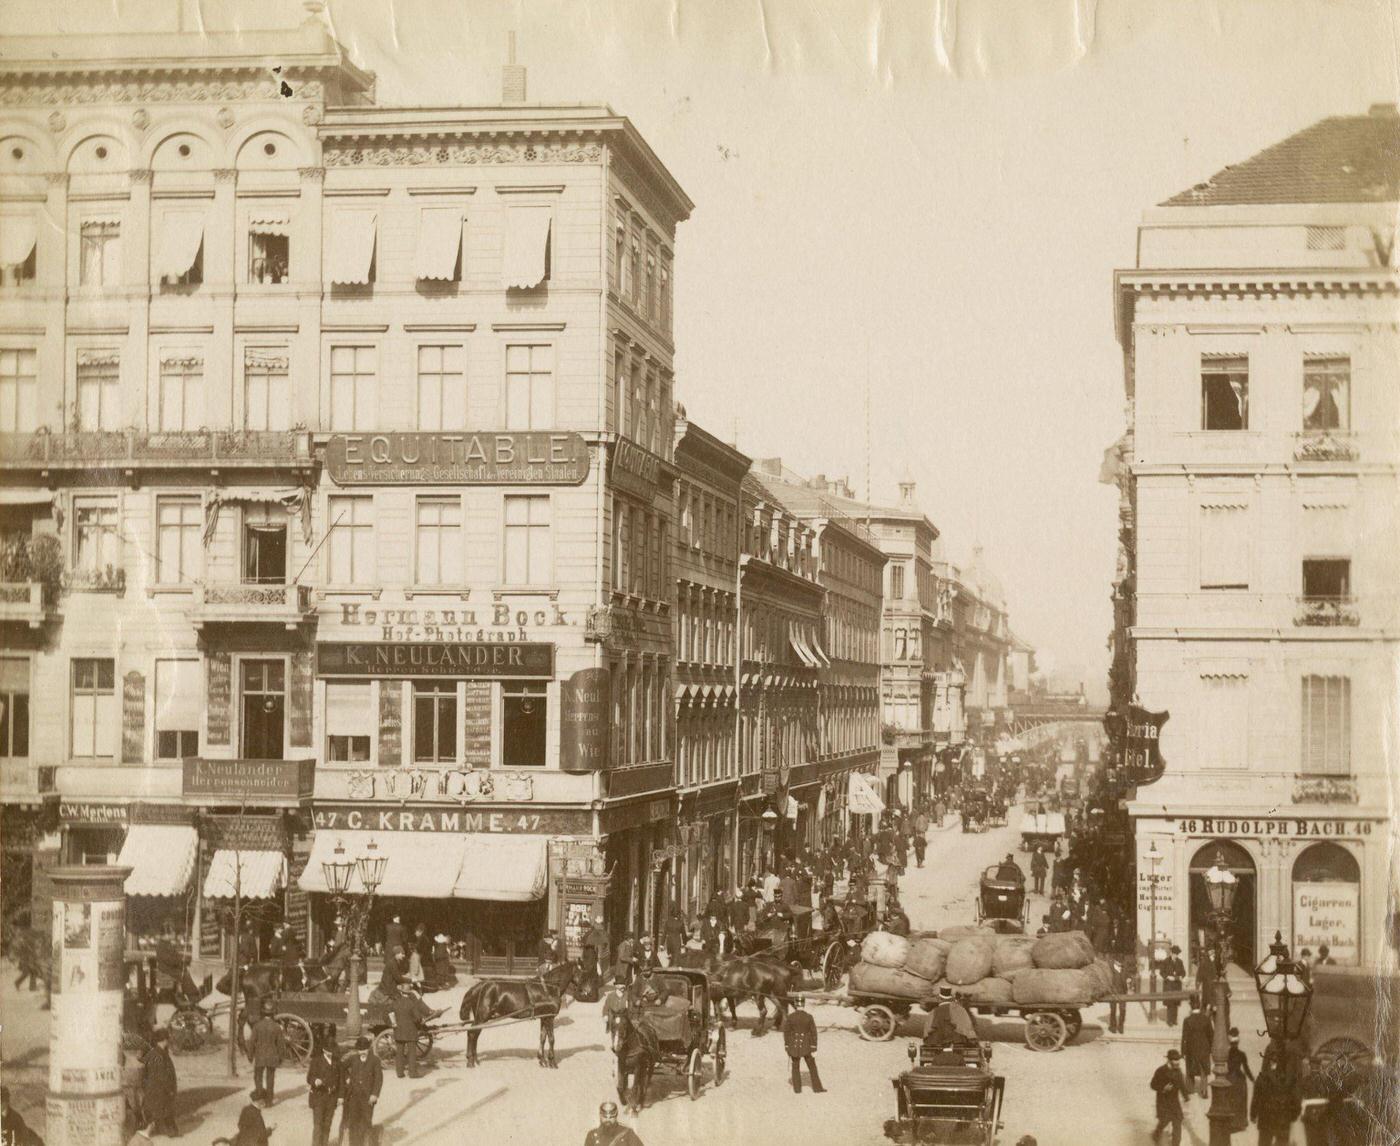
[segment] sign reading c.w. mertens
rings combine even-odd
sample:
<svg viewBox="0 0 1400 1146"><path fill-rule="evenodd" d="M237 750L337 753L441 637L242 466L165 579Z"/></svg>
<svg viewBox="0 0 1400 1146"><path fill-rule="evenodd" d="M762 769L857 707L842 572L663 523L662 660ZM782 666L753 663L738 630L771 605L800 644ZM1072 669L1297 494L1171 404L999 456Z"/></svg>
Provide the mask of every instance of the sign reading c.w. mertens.
<svg viewBox="0 0 1400 1146"><path fill-rule="evenodd" d="M338 485L375 484L516 484L579 485L586 479L590 468L589 448L579 433L522 431L518 432L393 432L373 434L336 434L327 439L325 458L330 478Z"/></svg>

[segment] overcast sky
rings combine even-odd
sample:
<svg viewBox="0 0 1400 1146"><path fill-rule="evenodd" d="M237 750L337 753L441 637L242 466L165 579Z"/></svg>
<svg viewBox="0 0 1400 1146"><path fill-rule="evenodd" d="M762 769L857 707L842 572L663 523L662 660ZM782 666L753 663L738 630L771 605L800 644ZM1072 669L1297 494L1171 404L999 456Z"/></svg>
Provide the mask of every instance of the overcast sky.
<svg viewBox="0 0 1400 1146"><path fill-rule="evenodd" d="M908 0L633 0L331 0L329 18L358 63L378 73L381 103L494 103L509 29L516 29L532 102L606 102L633 120L697 205L678 237L676 303L678 396L700 423L757 457L777 454L798 471L849 476L860 493L866 486L865 384L871 388L870 475L875 497L889 500L906 469L955 561L979 542L1006 589L1013 627L1036 647L1042 664L1082 667L1095 691L1103 687L1115 551L1116 492L1096 483L1102 452L1123 429L1122 365L1112 326L1112 270L1132 264L1139 212L1326 115L1363 113L1371 102L1397 99L1397 5L1357 0L1172 0L982 0L924 4ZM6 0L0 32L34 31L57 20L70 31L176 28L177 0ZM304 16L297 0L210 0L199 7L208 28L291 26Z"/></svg>

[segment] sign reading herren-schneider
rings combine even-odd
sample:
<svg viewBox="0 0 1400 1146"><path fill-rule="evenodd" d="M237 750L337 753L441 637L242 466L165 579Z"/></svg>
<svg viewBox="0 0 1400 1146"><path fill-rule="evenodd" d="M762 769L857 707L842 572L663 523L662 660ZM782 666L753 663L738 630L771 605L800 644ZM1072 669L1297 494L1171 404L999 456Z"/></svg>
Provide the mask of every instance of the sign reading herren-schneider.
<svg viewBox="0 0 1400 1146"><path fill-rule="evenodd" d="M317 675L323 677L457 677L552 678L554 669L554 644L534 642L467 642L445 641L426 643L323 642L317 644Z"/></svg>
<svg viewBox="0 0 1400 1146"><path fill-rule="evenodd" d="M326 439L326 466L333 481L340 485L371 484L518 484L579 485L587 478L591 462L587 445L577 432L396 432L372 434L336 434Z"/></svg>

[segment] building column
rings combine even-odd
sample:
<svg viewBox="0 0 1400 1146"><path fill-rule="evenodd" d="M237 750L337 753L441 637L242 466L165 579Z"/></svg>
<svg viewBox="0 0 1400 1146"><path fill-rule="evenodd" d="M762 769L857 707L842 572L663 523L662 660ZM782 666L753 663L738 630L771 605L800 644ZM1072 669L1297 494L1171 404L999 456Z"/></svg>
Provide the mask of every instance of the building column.
<svg viewBox="0 0 1400 1146"><path fill-rule="evenodd" d="M151 385L149 337L151 292L159 286L151 282L152 204L153 172L147 168L130 171L130 196L123 229L121 255L123 284L131 299L127 312L129 326L121 366L126 401L125 424L148 428L146 404ZM129 384L132 378L140 379L139 387Z"/></svg>

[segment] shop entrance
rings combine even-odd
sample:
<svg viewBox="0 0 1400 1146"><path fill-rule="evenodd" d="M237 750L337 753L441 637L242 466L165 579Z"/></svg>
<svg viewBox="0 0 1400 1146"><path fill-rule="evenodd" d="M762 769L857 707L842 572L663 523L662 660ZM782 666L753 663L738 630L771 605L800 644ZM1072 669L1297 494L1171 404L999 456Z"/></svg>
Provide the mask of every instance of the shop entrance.
<svg viewBox="0 0 1400 1146"><path fill-rule="evenodd" d="M1238 883L1233 903L1229 953L1230 961L1241 967L1252 970L1256 963L1257 903L1257 877L1252 859L1242 846L1229 840L1217 840L1203 846L1193 856L1189 866L1190 896L1190 960L1195 967L1204 955L1213 950L1214 938L1205 874L1213 865L1233 873Z"/></svg>
<svg viewBox="0 0 1400 1146"><path fill-rule="evenodd" d="M1326 842L1310 846L1298 855L1292 869L1292 947L1295 953L1307 948L1314 957L1322 946L1328 947L1328 957L1343 966L1356 966L1359 962L1360 938L1360 868L1353 854L1338 843Z"/></svg>

